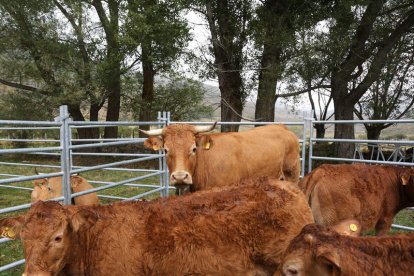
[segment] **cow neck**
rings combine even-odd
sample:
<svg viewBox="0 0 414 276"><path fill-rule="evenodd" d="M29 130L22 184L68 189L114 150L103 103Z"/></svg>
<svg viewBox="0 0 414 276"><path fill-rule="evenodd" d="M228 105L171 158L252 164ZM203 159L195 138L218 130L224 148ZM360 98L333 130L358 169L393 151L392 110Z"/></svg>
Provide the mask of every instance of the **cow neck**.
<svg viewBox="0 0 414 276"><path fill-rule="evenodd" d="M399 210L401 210L407 207L410 207L414 205L414 201L412 200L410 200L409 193L409 187L407 187L411 184L403 185L400 183L398 184L399 188L399 198L400 196Z"/></svg>
<svg viewBox="0 0 414 276"><path fill-rule="evenodd" d="M90 249L89 229L76 234L75 233L71 243L71 247L69 249L70 254L68 259L72 260L66 264L64 270L69 275L86 275L86 261L88 257Z"/></svg>
<svg viewBox="0 0 414 276"><path fill-rule="evenodd" d="M396 180L395 183L397 183L399 199L398 202L398 210L396 211L399 211L405 208L410 206L410 201L409 201L407 185L402 185L401 180L401 176L405 169L406 168L402 168L398 167L399 168L395 168L396 173L395 178L396 176Z"/></svg>

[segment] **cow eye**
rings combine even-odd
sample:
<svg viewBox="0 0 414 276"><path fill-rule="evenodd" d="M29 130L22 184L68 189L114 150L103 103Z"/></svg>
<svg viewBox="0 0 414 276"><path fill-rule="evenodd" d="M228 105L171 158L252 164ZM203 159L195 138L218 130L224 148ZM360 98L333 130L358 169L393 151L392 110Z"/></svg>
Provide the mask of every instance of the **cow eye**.
<svg viewBox="0 0 414 276"><path fill-rule="evenodd" d="M168 154L168 150L164 148L164 153L167 154Z"/></svg>
<svg viewBox="0 0 414 276"><path fill-rule="evenodd" d="M54 240L56 243L60 243L62 241L62 237L63 236L60 235L56 236Z"/></svg>
<svg viewBox="0 0 414 276"><path fill-rule="evenodd" d="M197 150L195 146L192 150L193 153L196 153L196 149Z"/></svg>

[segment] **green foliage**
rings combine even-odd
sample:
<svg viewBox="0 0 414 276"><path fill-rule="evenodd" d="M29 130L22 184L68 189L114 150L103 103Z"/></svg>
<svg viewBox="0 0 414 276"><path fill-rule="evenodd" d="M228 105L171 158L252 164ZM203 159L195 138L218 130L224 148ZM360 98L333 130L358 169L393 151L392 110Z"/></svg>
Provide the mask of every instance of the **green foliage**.
<svg viewBox="0 0 414 276"><path fill-rule="evenodd" d="M171 120L193 120L212 116L213 108L204 104L203 99L205 91L200 82L180 77L173 77L169 79L161 79L156 82L154 100L150 107L142 105L141 95L142 91L141 87L142 83L139 82L140 78L131 76L129 78L125 78L124 85L130 88L123 96L123 104L127 113L131 113L135 120L139 120L140 108L150 108L152 116L151 120L156 120L157 112L160 111L171 111Z"/></svg>

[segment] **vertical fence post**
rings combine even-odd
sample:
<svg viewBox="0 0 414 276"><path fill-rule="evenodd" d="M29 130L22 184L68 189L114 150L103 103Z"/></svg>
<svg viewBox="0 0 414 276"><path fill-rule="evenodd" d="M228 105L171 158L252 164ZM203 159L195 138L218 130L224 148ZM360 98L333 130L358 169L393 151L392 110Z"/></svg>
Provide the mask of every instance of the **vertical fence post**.
<svg viewBox="0 0 414 276"><path fill-rule="evenodd" d="M165 194L164 196L168 197L169 195L169 181L170 181L168 168L165 155L164 155L163 159L164 175L164 180ZM171 120L170 119L170 112L166 112L166 121L165 123L167 127L169 125Z"/></svg>
<svg viewBox="0 0 414 276"><path fill-rule="evenodd" d="M306 146L307 136L306 138L307 132L307 128L308 120L307 120L305 112L303 112L303 131L302 142L302 146L301 159L302 157L301 166L301 178L303 178L305 174L305 168L306 150Z"/></svg>
<svg viewBox="0 0 414 276"><path fill-rule="evenodd" d="M314 120L312 116L309 121L309 141L309 148L308 165L308 172L311 172L312 170L312 164L313 146L313 130ZM313 115L313 112L312 113Z"/></svg>
<svg viewBox="0 0 414 276"><path fill-rule="evenodd" d="M163 154L163 156L159 158L159 169L162 174L160 174L160 185L163 189L160 190L160 196L163 197L167 197L169 194L169 178L168 169L164 152L160 149L159 154ZM161 127L166 127L169 123L169 112L162 111L164 112L158 112L158 121L163 123Z"/></svg>
<svg viewBox="0 0 414 276"><path fill-rule="evenodd" d="M60 145L62 149L61 154L61 170L63 174L62 177L62 193L64 197L64 205L71 205L71 185L70 181L71 167L72 163L70 146L71 142L71 130L69 126L70 116L69 118L68 108L65 104L64 106L60 106L59 110L60 114L58 118L54 119L61 122L60 131Z"/></svg>
<svg viewBox="0 0 414 276"><path fill-rule="evenodd" d="M161 172L165 171L164 170L164 166L163 168L164 160L163 162L164 156L158 158L159 164L159 171ZM165 174L163 173L161 173L159 176L159 182L160 188L163 187L164 187L164 178ZM161 112L158 112L157 115L157 121L161 123L163 122L161 115ZM160 196L163 197L163 188L160 192ZM158 152L160 154L162 154L162 150L160 148ZM158 127L163 127L163 125L158 125Z"/></svg>

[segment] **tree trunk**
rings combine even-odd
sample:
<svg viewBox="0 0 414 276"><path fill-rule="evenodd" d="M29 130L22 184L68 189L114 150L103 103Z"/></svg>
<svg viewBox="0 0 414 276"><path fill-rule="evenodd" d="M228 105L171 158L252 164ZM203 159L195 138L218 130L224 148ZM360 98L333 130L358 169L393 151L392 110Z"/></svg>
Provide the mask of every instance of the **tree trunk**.
<svg viewBox="0 0 414 276"><path fill-rule="evenodd" d="M211 35L212 49L215 59L216 72L218 77L219 87L221 94L221 121L240 122L243 109L243 104L245 97L243 89L243 80L241 74L243 67L243 47L246 42L246 38L245 29L236 29L229 18L233 16L230 6L231 1L225 0L220 1L206 1L206 18L209 24ZM238 131L240 125L221 125L221 132ZM241 9L243 25L245 27L246 13L246 4Z"/></svg>
<svg viewBox="0 0 414 276"><path fill-rule="evenodd" d="M219 84L219 88L221 93L221 121L226 122L240 122L243 109L243 105L242 98L243 100L242 89L242 80L239 72L218 73ZM221 125L221 132L228 132L233 131L237 132L240 126L236 124L234 125Z"/></svg>
<svg viewBox="0 0 414 276"><path fill-rule="evenodd" d="M331 93L334 105L335 115L335 120L353 120L354 102L348 100L348 90L347 81L342 78L344 78L340 71L334 69L331 76ZM354 124L346 123L338 123L340 124L335 124L334 137L336 139L354 139ZM336 142L335 147L334 153L336 157L343 158L352 158L353 156L355 146L354 143L350 143Z"/></svg>
<svg viewBox="0 0 414 276"><path fill-rule="evenodd" d="M96 103L92 103L90 106L90 121L98 121L99 117L99 111L101 107ZM99 138L99 128L90 128L91 132L91 137L95 138Z"/></svg>
<svg viewBox="0 0 414 276"><path fill-rule="evenodd" d="M349 104L343 97L334 98L333 97L335 112L335 120L353 120L353 108L354 110L353 104ZM354 124L350 123L341 124L335 124L334 139L354 139ZM342 158L352 158L354 151L355 145L354 143L350 143L337 142L335 145L335 156Z"/></svg>
<svg viewBox="0 0 414 276"><path fill-rule="evenodd" d="M151 108L154 98L154 81L155 71L152 63L149 58L149 52L147 47L142 47L142 56L143 82L142 99L140 109L139 117L139 121L151 121L151 114L152 110ZM149 130L149 125L143 125L139 127L145 130Z"/></svg>
<svg viewBox="0 0 414 276"><path fill-rule="evenodd" d="M121 86L120 75L120 63L115 63L111 69L111 73L108 74L108 78L106 88L109 94L108 97L108 101L106 119L107 122L114 121L119 121L120 105ZM118 135L118 127L106 127L104 133L104 138L116 138Z"/></svg>
<svg viewBox="0 0 414 276"><path fill-rule="evenodd" d="M74 121L85 121L85 119L80 109L80 108L79 104L69 104L68 107L69 114L70 114ZM95 130L91 128L78 128L77 131L79 140L80 139L90 139L97 138L96 134L96 130Z"/></svg>
<svg viewBox="0 0 414 276"><path fill-rule="evenodd" d="M261 60L261 68L266 68L260 71L259 78L258 94L256 103L255 116L255 121L262 121L273 122L275 118L275 105L277 97L276 94L277 81L279 76L280 60L280 50L272 44L266 42L263 52Z"/></svg>
<svg viewBox="0 0 414 276"><path fill-rule="evenodd" d="M379 140L380 135L382 130L381 128L371 127L367 126L369 127L366 127L367 137L368 140Z"/></svg>
<svg viewBox="0 0 414 276"><path fill-rule="evenodd" d="M315 124L314 129L315 127L316 133L316 138L325 138L325 134L326 130L325 128L325 124ZM321 142L316 142L319 143Z"/></svg>

